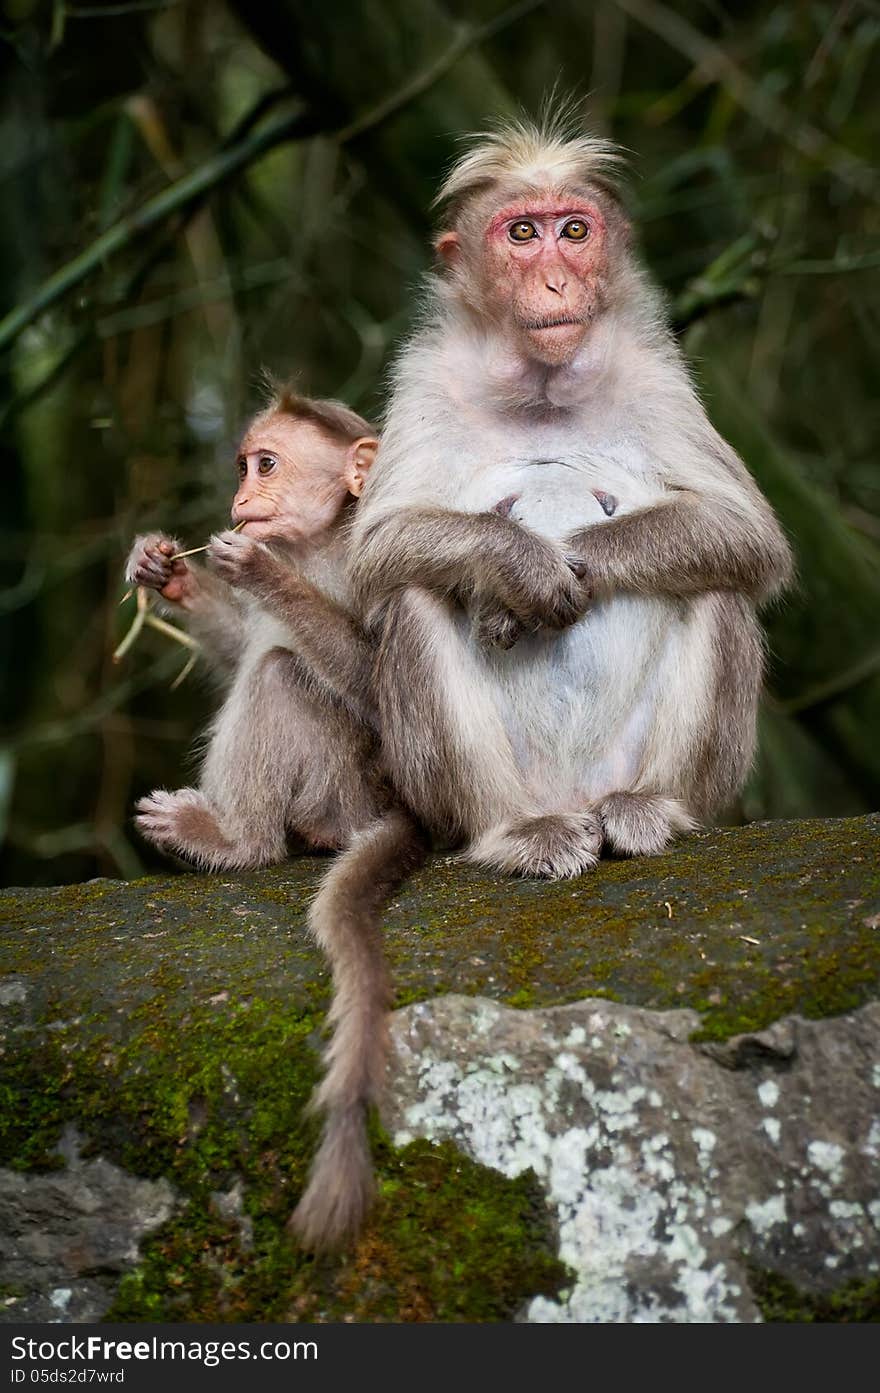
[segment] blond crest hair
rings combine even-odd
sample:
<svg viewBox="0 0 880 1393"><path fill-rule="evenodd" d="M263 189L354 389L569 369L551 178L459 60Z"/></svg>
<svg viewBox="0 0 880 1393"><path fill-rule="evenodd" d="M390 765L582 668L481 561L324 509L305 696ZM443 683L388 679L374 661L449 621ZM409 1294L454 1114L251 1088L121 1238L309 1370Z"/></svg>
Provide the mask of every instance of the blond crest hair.
<svg viewBox="0 0 880 1393"><path fill-rule="evenodd" d="M610 140L583 132L571 106L552 117L546 116L537 124L524 119L505 123L494 130L480 132L468 138L470 149L455 163L445 179L434 204L456 203L471 194L494 183L541 184L550 181L561 184L590 182L614 188L619 179L624 160L623 150Z"/></svg>

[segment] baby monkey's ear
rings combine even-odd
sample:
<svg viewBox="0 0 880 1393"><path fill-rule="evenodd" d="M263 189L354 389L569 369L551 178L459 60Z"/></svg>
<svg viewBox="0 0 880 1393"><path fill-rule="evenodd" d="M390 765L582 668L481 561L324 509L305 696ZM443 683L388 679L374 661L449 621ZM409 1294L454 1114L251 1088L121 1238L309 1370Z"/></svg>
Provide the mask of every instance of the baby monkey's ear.
<svg viewBox="0 0 880 1393"><path fill-rule="evenodd" d="M378 438L365 436L352 442L347 448L343 476L349 492L357 498L361 495L371 466L374 460L379 444Z"/></svg>

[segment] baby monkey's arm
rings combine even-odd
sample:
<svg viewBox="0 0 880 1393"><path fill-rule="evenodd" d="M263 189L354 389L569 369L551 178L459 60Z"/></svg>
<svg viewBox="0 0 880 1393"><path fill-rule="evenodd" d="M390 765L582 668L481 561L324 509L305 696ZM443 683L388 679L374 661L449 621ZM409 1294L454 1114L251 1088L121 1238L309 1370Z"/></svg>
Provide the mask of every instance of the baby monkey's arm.
<svg viewBox="0 0 880 1393"><path fill-rule="evenodd" d="M364 631L351 612L323 592L259 542L229 530L211 539L208 554L213 570L232 588L245 590L255 596L263 607L287 627L294 651L318 685L343 704L358 719L375 728L377 720L372 690L373 649Z"/></svg>

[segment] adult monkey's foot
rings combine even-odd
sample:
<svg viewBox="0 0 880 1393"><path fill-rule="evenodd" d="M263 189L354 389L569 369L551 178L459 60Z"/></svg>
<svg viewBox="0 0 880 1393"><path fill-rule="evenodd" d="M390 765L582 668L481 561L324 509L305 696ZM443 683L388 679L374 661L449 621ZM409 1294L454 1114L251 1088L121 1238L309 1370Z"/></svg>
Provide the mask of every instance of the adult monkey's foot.
<svg viewBox="0 0 880 1393"><path fill-rule="evenodd" d="M484 833L468 850L468 859L520 876L548 879L573 878L596 867L602 847L603 835L601 822L593 812L572 814L551 814L504 823Z"/></svg>
<svg viewBox="0 0 880 1393"><path fill-rule="evenodd" d="M595 805L594 811L602 823L606 848L621 856L650 855L659 853L679 834L694 830L698 825L681 800L666 795L629 792L617 792L608 795Z"/></svg>

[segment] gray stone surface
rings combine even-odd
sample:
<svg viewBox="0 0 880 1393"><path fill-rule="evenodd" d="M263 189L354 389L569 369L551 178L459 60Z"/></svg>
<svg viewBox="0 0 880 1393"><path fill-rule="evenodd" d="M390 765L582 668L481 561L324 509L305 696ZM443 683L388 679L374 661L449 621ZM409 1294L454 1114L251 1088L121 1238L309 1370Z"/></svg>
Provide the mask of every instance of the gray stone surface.
<svg viewBox="0 0 880 1393"><path fill-rule="evenodd" d="M44 1174L25 1174L0 1168L0 1288L7 1294L0 1299L0 1318L18 1321L88 1321L98 1319L108 1307L120 1275L137 1264L140 1240L172 1215L176 1195L167 1180L153 1181L135 1178L103 1158L84 1159L80 1153L80 1140L74 1128L66 1129L59 1148L64 1167Z"/></svg>
<svg viewBox="0 0 880 1393"><path fill-rule="evenodd" d="M476 1160L513 1176L533 1166L559 1225L560 1254L576 1273L567 1296L530 1300L522 1313L532 1320L753 1320L747 1263L780 1273L805 1291L827 1291L878 1273L880 1041L880 815L862 818L762 824L697 834L657 858L602 863L594 875L556 884L502 879L438 855L403 888L386 915L386 940L395 988L407 1006L394 1017L397 1062L387 1119L396 1137L452 1138ZM0 1090L13 1101L0 1120L0 1319L89 1320L107 1310L122 1273L137 1265L144 1238L185 1202L228 1222L237 1244L217 1270L218 1288L261 1261L250 1212L267 1154L281 1178L304 1175L313 1142L298 1130L298 1111L312 1086L329 985L326 964L306 933L305 910L328 860L303 858L267 871L236 876L185 875L0 892ZM289 1309L346 1314L358 1301L342 1265L332 1305L324 1292L304 1306L308 1277L300 1277ZM364 1260L376 1290L395 1280L393 1237L371 1235ZM402 1287L401 1310L425 1310L425 1294ZM62 1129L63 1168L46 1170Z"/></svg>
<svg viewBox="0 0 880 1393"><path fill-rule="evenodd" d="M872 1004L846 1016L815 1022L794 1017L720 1047L689 1042L699 1018L690 1010L660 1013L599 1000L520 1013L484 999L449 996L397 1012L393 1026L397 1066L386 1118L398 1145L416 1136L456 1141L472 1158L512 1176L533 1167L557 1217L561 1257L577 1274L570 1292L557 1302L535 1297L523 1315L531 1321L626 1322L730 1322L760 1319L749 1288L747 1263L778 1272L806 1291L825 1291L880 1272L880 1005Z"/></svg>

